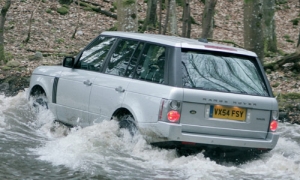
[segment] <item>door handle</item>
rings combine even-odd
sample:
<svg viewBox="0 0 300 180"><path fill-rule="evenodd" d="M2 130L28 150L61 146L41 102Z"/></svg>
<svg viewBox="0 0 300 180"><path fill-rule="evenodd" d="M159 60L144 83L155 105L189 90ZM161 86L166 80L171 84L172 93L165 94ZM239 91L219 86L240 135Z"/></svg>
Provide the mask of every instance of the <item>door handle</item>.
<svg viewBox="0 0 300 180"><path fill-rule="evenodd" d="M124 90L120 85L119 87L115 88L115 90L121 93L125 92L125 88Z"/></svg>
<svg viewBox="0 0 300 180"><path fill-rule="evenodd" d="M92 82L89 80L87 80L83 82L85 85L90 86L92 85Z"/></svg>

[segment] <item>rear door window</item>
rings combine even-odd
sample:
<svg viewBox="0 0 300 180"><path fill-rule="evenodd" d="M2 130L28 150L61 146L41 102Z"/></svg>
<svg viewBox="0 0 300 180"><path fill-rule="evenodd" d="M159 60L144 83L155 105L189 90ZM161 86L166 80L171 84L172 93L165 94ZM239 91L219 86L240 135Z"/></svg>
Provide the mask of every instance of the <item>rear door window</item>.
<svg viewBox="0 0 300 180"><path fill-rule="evenodd" d="M164 82L164 72L166 48L162 46L158 45L150 44L146 44L141 56L137 66L135 78L147 81L163 84Z"/></svg>
<svg viewBox="0 0 300 180"><path fill-rule="evenodd" d="M100 70L109 51L116 39L116 38L101 36L100 36L89 45L83 52L80 58L78 64L77 62L76 68L80 69L84 69L94 71L100 71Z"/></svg>
<svg viewBox="0 0 300 180"><path fill-rule="evenodd" d="M254 57L243 56L239 55L223 53L202 51L190 50L183 50L182 55L183 86L190 88L214 91L235 93L252 95L265 96L269 95L263 78L258 67L259 67Z"/></svg>
<svg viewBox="0 0 300 180"><path fill-rule="evenodd" d="M140 53L134 50L138 49L137 48L139 44L139 42L138 41L122 39L118 43L111 56L106 69L104 73L121 76L125 76L125 73L127 69L130 70L134 68L134 66L131 62L131 59L135 59L136 54L135 52ZM126 73L126 76L130 75L128 74L130 73ZM135 61L137 60L132 60Z"/></svg>

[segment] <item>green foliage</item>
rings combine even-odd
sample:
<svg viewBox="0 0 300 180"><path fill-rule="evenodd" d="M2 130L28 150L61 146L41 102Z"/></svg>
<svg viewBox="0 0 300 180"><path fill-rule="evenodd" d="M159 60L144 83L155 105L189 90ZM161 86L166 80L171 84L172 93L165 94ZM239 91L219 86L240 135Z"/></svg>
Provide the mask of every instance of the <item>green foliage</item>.
<svg viewBox="0 0 300 180"><path fill-rule="evenodd" d="M58 8L57 11L58 13L62 15L66 15L69 11L67 8L62 6L63 7Z"/></svg>
<svg viewBox="0 0 300 180"><path fill-rule="evenodd" d="M297 26L299 23L300 18L297 18L290 21L292 22L294 26Z"/></svg>
<svg viewBox="0 0 300 180"><path fill-rule="evenodd" d="M278 82L276 82L276 83L271 86L275 88L277 87L281 84Z"/></svg>
<svg viewBox="0 0 300 180"><path fill-rule="evenodd" d="M14 57L12 53L8 52L5 52L5 61L8 62L6 61L11 61L13 58Z"/></svg>
<svg viewBox="0 0 300 180"><path fill-rule="evenodd" d="M137 16L134 12L132 15L131 13L131 18L134 19L138 18L137 17Z"/></svg>
<svg viewBox="0 0 300 180"><path fill-rule="evenodd" d="M111 13L112 12L115 12L115 8L110 8Z"/></svg>
<svg viewBox="0 0 300 180"><path fill-rule="evenodd" d="M281 94L282 98L285 99L300 99L300 93L288 93L284 94Z"/></svg>
<svg viewBox="0 0 300 180"><path fill-rule="evenodd" d="M286 41L292 43L294 43L294 41L290 39L290 36L288 35L284 35L283 38L285 38Z"/></svg>
<svg viewBox="0 0 300 180"><path fill-rule="evenodd" d="M128 6L133 4L137 1L133 0L123 0L123 4L124 6Z"/></svg>
<svg viewBox="0 0 300 180"><path fill-rule="evenodd" d="M184 5L184 0L176 0L176 4L179 6L183 7Z"/></svg>
<svg viewBox="0 0 300 180"><path fill-rule="evenodd" d="M2 66L1 69L2 70L6 71L11 70L11 67L6 66Z"/></svg>
<svg viewBox="0 0 300 180"><path fill-rule="evenodd" d="M114 26L110 28L109 27L108 31L117 31L117 27L115 26Z"/></svg>
<svg viewBox="0 0 300 180"><path fill-rule="evenodd" d="M63 38L59 38L55 40L56 43L61 44L65 41L64 40Z"/></svg>
<svg viewBox="0 0 300 180"><path fill-rule="evenodd" d="M195 19L191 16L190 15L191 24L197 24L198 26L198 24Z"/></svg>
<svg viewBox="0 0 300 180"><path fill-rule="evenodd" d="M204 5L205 4L205 0L200 0L200 3L201 1Z"/></svg>
<svg viewBox="0 0 300 180"><path fill-rule="evenodd" d="M74 0L59 0L59 3L62 4L70 5L73 1Z"/></svg>
<svg viewBox="0 0 300 180"><path fill-rule="evenodd" d="M46 13L47 13L51 14L52 12L52 10L50 9L46 9Z"/></svg>
<svg viewBox="0 0 300 180"><path fill-rule="evenodd" d="M20 66L20 62L13 60L12 61L8 61L6 64L6 66L11 67L16 67Z"/></svg>
<svg viewBox="0 0 300 180"><path fill-rule="evenodd" d="M286 0L277 0L275 1L276 5L279 5L288 3L288 1Z"/></svg>
<svg viewBox="0 0 300 180"><path fill-rule="evenodd" d="M115 2L113 2L112 5L114 9L117 9L117 3Z"/></svg>

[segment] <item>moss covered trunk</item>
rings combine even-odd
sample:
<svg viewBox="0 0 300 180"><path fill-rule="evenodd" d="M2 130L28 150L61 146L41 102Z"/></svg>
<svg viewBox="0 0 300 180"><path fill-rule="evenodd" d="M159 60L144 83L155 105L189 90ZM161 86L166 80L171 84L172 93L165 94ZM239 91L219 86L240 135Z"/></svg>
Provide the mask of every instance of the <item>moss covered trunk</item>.
<svg viewBox="0 0 300 180"><path fill-rule="evenodd" d="M147 30L145 31L151 30L156 28L157 20L157 12L156 14L157 8L157 0L148 0L147 5L148 9L147 7L147 12L145 20L143 26L143 30Z"/></svg>
<svg viewBox="0 0 300 180"><path fill-rule="evenodd" d="M4 26L6 18L7 11L9 10L11 4L11 0L6 0L5 4L2 8L1 10L0 25L0 63L4 63L5 61L4 43Z"/></svg>
<svg viewBox="0 0 300 180"><path fill-rule="evenodd" d="M215 11L215 7L217 3L217 0L206 0L205 3L205 7L202 20L202 33L201 37L206 39L208 38L212 38L213 36L213 22Z"/></svg>
<svg viewBox="0 0 300 180"><path fill-rule="evenodd" d="M263 63L264 53L263 30L262 25L262 21L263 13L262 8L263 0L244 0L244 47L247 49L256 53L261 61Z"/></svg>
<svg viewBox="0 0 300 180"><path fill-rule="evenodd" d="M269 52L267 51L273 52L277 52L277 45L276 28L274 16L275 14L275 0L269 0L267 1L263 1L263 17L264 41L264 46L265 52Z"/></svg>
<svg viewBox="0 0 300 180"><path fill-rule="evenodd" d="M138 30L138 25L137 8L137 4L136 0L117 0L117 9L118 9L117 13L118 27L118 31L135 32L139 31Z"/></svg>

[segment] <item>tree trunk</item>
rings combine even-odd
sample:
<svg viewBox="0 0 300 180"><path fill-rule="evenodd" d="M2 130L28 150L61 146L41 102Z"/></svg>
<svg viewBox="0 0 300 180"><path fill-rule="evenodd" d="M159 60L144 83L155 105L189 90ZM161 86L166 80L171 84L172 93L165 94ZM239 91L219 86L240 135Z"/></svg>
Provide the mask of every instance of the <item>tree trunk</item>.
<svg viewBox="0 0 300 180"><path fill-rule="evenodd" d="M266 0L268 1L263 1L263 19L264 41L264 51L266 52L270 51L271 52L277 52L277 40L275 28L276 30L276 28L274 16L275 12L275 0Z"/></svg>
<svg viewBox="0 0 300 180"><path fill-rule="evenodd" d="M6 18L6 15L9 9L11 4L11 0L6 0L5 4L2 8L1 10L0 25L0 62L1 64L5 63L5 59L4 44L4 26Z"/></svg>
<svg viewBox="0 0 300 180"><path fill-rule="evenodd" d="M300 41L300 30L299 33L298 40L297 47L299 47Z"/></svg>
<svg viewBox="0 0 300 180"><path fill-rule="evenodd" d="M262 1L264 0L245 0L244 3L244 47L249 50L255 52L259 58L261 62L263 62L264 54L263 32L262 25L262 18L263 14L262 13Z"/></svg>
<svg viewBox="0 0 300 180"><path fill-rule="evenodd" d="M167 0L166 10L167 10L165 21L164 27L163 34L166 34L168 27L169 21L170 7L170 1L172 0Z"/></svg>
<svg viewBox="0 0 300 180"><path fill-rule="evenodd" d="M185 0L184 6L183 9L183 13L182 17L183 21L182 32L182 37L190 37L191 25L190 9L190 3L189 5L190 0Z"/></svg>
<svg viewBox="0 0 300 180"><path fill-rule="evenodd" d="M147 12L143 27L144 32L145 31L152 30L156 28L157 18L157 12L156 14L157 8L157 0L148 0L147 5Z"/></svg>
<svg viewBox="0 0 300 180"><path fill-rule="evenodd" d="M170 3L170 15L169 20L170 18L169 24L170 34L176 36L178 35L177 19L176 6L176 0L171 0Z"/></svg>
<svg viewBox="0 0 300 180"><path fill-rule="evenodd" d="M77 21L75 29L73 34L71 38L74 39L76 36L77 31L79 27L80 17L80 13L79 12L80 8L80 4L79 0L77 0L77 9L76 7L77 15Z"/></svg>
<svg viewBox="0 0 300 180"><path fill-rule="evenodd" d="M118 27L118 31L135 32L139 31L138 30L138 25L137 8L137 4L136 0L117 0L117 9L118 9L117 13Z"/></svg>
<svg viewBox="0 0 300 180"><path fill-rule="evenodd" d="M299 67L300 57L300 46L298 46L295 53L289 55L284 57L278 61L263 65L265 69L269 69L274 70L282 68L283 65L287 63L294 63L294 69L296 69L299 73L300 71Z"/></svg>
<svg viewBox="0 0 300 180"><path fill-rule="evenodd" d="M162 34L162 0L159 0L159 34Z"/></svg>
<svg viewBox="0 0 300 180"><path fill-rule="evenodd" d="M31 35L32 20L33 18L34 13L38 8L42 0L40 0L37 6L31 13L31 15L29 21L29 26L28 30L27 37L24 41L24 43L28 43L30 39Z"/></svg>
<svg viewBox="0 0 300 180"><path fill-rule="evenodd" d="M202 24L202 35L201 37L206 39L211 38L213 38L213 23L214 17L213 19L215 12L215 7L217 3L217 0L206 0L205 3L205 7L203 15Z"/></svg>

